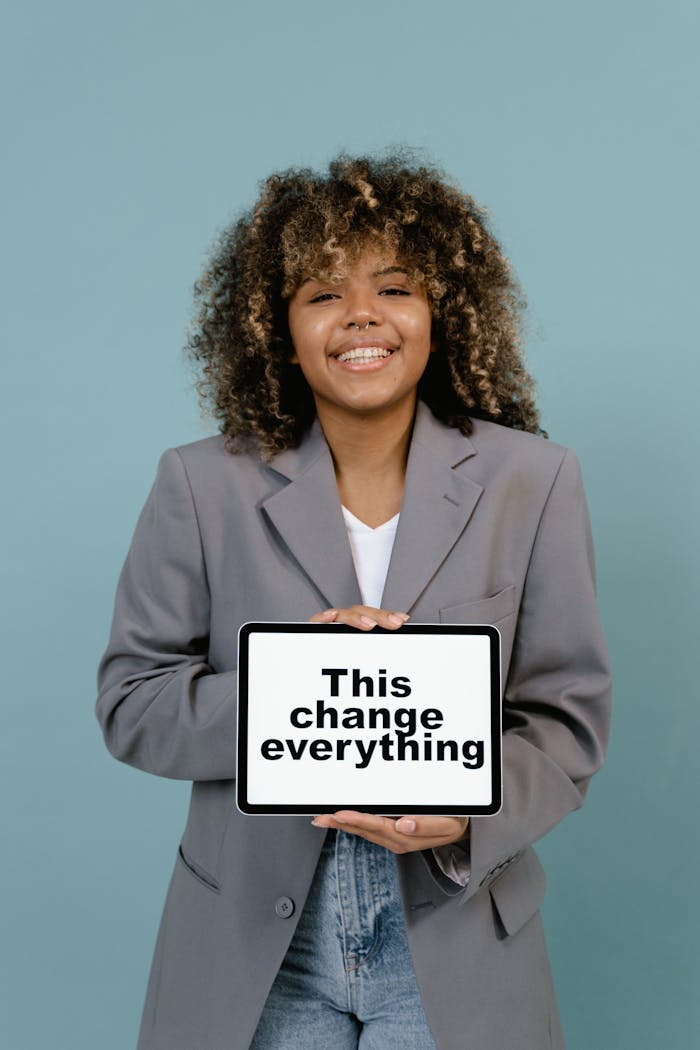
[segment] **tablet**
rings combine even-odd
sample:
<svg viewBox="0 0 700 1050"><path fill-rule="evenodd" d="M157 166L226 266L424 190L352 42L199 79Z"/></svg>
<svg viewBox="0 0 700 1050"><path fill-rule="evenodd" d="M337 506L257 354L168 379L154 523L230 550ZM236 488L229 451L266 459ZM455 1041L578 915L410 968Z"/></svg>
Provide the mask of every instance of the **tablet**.
<svg viewBox="0 0 700 1050"><path fill-rule="evenodd" d="M441 625L409 623L394 631L378 627L366 632L338 624L250 622L240 627L238 645L237 807L245 814L317 814L346 809L397 816L404 814L491 815L501 809L501 779L500 637L497 628L487 625Z"/></svg>

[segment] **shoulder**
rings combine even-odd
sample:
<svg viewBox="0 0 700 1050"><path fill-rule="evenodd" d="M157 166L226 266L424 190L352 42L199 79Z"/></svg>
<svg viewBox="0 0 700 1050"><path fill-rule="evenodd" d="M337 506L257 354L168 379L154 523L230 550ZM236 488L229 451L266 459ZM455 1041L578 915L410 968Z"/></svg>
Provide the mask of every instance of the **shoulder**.
<svg viewBox="0 0 700 1050"><path fill-rule="evenodd" d="M496 423L474 418L472 433L469 440L476 454L472 462L477 469L486 473L497 473L514 470L531 478L536 478L545 483L554 481L561 469L578 469L578 460L574 451L567 447L543 436L513 429Z"/></svg>
<svg viewBox="0 0 700 1050"><path fill-rule="evenodd" d="M158 467L157 483L162 491L176 494L180 500L193 501L200 515L216 514L226 508L226 513L232 513L244 507L257 507L277 491L285 482L262 457L256 444L251 441L247 447L234 451L227 448L225 434L219 434L168 448L161 455Z"/></svg>
<svg viewBox="0 0 700 1050"><path fill-rule="evenodd" d="M226 447L224 434L213 436L169 447L162 452L158 461L154 487L157 497L178 506L193 500L196 506L216 507L226 492L249 495L254 499L264 494L264 465L258 453L252 451L232 453Z"/></svg>
<svg viewBox="0 0 700 1050"><path fill-rule="evenodd" d="M519 469L547 474L556 470L571 451L562 445L542 436L518 430L490 421L473 417L470 436L466 436L457 428L451 427L434 416L428 406L419 401L414 432L414 440L428 447L441 458L450 460L453 467L464 466L470 474L474 470L486 477L491 473Z"/></svg>
<svg viewBox="0 0 700 1050"><path fill-rule="evenodd" d="M181 465L188 477L203 477L245 473L249 471L259 472L263 465L261 457L254 445L240 451L232 452L226 447L225 435L218 434L191 442L177 445L165 450L161 458L166 460L174 457Z"/></svg>
<svg viewBox="0 0 700 1050"><path fill-rule="evenodd" d="M232 452L226 445L226 437L222 434L177 446L163 454L178 456L188 474L200 477L234 477L238 480L256 479L256 483L263 483L279 486L281 478L292 479L300 475L321 455L330 455L320 424L316 419L297 445L278 452L271 459L264 459L256 441L251 438L237 450Z"/></svg>
<svg viewBox="0 0 700 1050"><path fill-rule="evenodd" d="M208 437L177 445L165 452L170 453L175 452L186 465L201 463L211 463L223 461L230 455L225 446L225 438L223 434L217 434Z"/></svg>
<svg viewBox="0 0 700 1050"><path fill-rule="evenodd" d="M472 422L473 428L470 439L477 451L488 453L495 451L529 460L560 461L568 449L564 446L540 435L518 430L493 422L474 418Z"/></svg>

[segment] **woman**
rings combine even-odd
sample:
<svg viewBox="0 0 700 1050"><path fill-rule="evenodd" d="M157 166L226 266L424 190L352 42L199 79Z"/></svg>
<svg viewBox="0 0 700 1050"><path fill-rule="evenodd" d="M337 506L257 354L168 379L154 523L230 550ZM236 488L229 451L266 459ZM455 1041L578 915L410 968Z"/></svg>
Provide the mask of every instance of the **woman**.
<svg viewBox="0 0 700 1050"><path fill-rule="evenodd" d="M254 209L224 233L197 289L200 309L189 347L204 371L200 389L221 422L221 435L164 452L120 578L110 640L100 665L97 711L111 753L143 770L193 781L192 800L160 926L141 1028L139 1050L212 1050L333 1047L531 1050L563 1046L539 914L545 879L531 844L582 802L590 777L602 763L609 718L609 673L595 603L590 529L576 457L542 435L518 340L522 295L481 209L438 171L395 158L337 158L324 176L304 170L270 176ZM248 620L304 620L400 630L408 615L416 622L496 623L502 637L504 801L498 815L473 819L408 814L397 820L350 810L318 817L245 817L235 809L235 633Z"/></svg>

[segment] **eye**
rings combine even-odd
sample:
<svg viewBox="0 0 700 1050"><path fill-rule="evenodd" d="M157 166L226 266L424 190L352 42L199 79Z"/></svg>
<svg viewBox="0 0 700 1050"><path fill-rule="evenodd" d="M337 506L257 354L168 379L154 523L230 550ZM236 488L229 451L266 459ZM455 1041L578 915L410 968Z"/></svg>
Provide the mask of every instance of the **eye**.
<svg viewBox="0 0 700 1050"><path fill-rule="evenodd" d="M407 296L411 294L410 291L404 288L394 287L384 289L378 294L383 295L392 295Z"/></svg>
<svg viewBox="0 0 700 1050"><path fill-rule="evenodd" d="M320 293L309 300L309 302L313 303L326 301L336 297L335 293L325 292Z"/></svg>

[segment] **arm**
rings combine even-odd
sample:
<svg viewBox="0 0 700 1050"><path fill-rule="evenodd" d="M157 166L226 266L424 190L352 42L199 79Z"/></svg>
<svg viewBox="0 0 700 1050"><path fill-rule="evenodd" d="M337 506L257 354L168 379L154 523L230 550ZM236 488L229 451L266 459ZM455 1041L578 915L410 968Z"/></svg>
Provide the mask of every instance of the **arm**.
<svg viewBox="0 0 700 1050"><path fill-rule="evenodd" d="M117 759L157 775L186 780L226 779L234 777L237 703L235 671L215 674L207 662L210 622L210 597L195 508L182 460L174 448L162 454L154 483L139 518L117 588L110 638L98 669L98 695L96 711L108 749Z"/></svg>
<svg viewBox="0 0 700 1050"><path fill-rule="evenodd" d="M504 691L503 716L503 805L498 815L471 818L469 841L471 876L463 897L468 898L506 866L524 848L540 838L570 812L581 806L591 777L601 766L607 744L610 712L610 678L608 660L595 601L595 571L591 531L578 460L570 450L563 458L542 513L527 570L512 659Z"/></svg>

